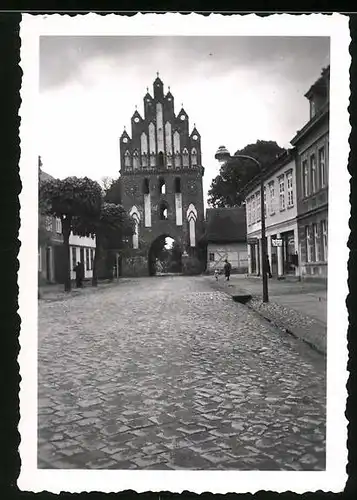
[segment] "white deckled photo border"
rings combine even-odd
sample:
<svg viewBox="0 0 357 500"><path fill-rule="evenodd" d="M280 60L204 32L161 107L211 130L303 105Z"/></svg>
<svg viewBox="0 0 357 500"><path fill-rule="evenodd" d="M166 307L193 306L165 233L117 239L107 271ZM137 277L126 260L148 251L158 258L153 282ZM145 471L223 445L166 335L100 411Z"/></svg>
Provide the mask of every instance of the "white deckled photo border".
<svg viewBox="0 0 357 500"><path fill-rule="evenodd" d="M19 311L21 322L19 363L21 376L20 399L21 469L18 485L21 490L61 492L101 491L106 492L121 491L129 489L139 492L150 491L162 491L181 492L185 490L200 493L256 492L260 490L305 492L321 490L337 492L343 490L347 477L347 422L344 414L347 395L347 337L348 317L345 302L348 292L347 281L349 198L349 174L347 169L349 149L348 141L350 130L348 110L349 98L350 37L347 16L336 14L287 15L283 14L260 17L254 14L225 16L217 14L210 15L167 13L163 15L139 13L132 17L112 14L104 16L91 13L72 17L58 14L38 15L24 14L21 24L21 67L23 72L20 134L21 142L20 174L23 188L20 197L21 209L19 291ZM147 35L164 36L318 36L331 37L330 120L329 223L327 394L326 470L321 472L207 471L42 470L37 468L37 244L38 142L39 58L39 36L44 35L112 35L131 36Z"/></svg>

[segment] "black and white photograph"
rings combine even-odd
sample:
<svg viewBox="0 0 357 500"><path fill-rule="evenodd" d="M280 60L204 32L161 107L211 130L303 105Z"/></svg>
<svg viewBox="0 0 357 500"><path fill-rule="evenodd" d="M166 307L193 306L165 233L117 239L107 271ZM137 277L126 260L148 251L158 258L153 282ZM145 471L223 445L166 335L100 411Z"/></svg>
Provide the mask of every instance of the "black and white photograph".
<svg viewBox="0 0 357 500"><path fill-rule="evenodd" d="M20 176L22 181L20 270L19 274L21 330L20 375L21 485L33 491L117 491L129 488L136 491L253 492L263 489L278 491L342 491L346 480L347 310L347 252L349 205L348 145L349 53L348 19L339 14L302 16L186 16L168 13L131 16L24 16L22 27L22 107Z"/></svg>

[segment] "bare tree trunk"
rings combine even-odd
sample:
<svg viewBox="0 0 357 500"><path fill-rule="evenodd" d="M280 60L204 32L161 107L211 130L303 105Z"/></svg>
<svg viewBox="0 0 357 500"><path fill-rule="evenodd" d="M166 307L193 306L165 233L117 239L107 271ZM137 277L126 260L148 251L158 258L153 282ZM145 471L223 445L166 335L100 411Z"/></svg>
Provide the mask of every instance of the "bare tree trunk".
<svg viewBox="0 0 357 500"><path fill-rule="evenodd" d="M94 258L93 267L92 286L96 287L98 284L98 266L101 253L101 246L100 239L97 234L96 237L96 246Z"/></svg>
<svg viewBox="0 0 357 500"><path fill-rule="evenodd" d="M62 218L62 225L63 243L65 252L65 275L64 288L65 292L71 292L71 287L70 264L70 249L69 245L70 227L70 218L67 216L66 218Z"/></svg>

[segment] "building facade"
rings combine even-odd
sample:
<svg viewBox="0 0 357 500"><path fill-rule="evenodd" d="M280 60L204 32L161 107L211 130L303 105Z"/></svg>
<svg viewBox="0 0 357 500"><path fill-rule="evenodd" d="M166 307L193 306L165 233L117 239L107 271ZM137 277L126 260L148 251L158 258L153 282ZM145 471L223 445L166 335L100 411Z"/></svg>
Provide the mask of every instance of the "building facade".
<svg viewBox="0 0 357 500"><path fill-rule="evenodd" d="M235 208L223 208L207 209L206 214L206 230L207 252L207 264L206 271L213 274L216 269L222 273L226 258L232 264L232 273L247 273L248 269L247 246L245 207L237 207Z"/></svg>
<svg viewBox="0 0 357 500"><path fill-rule="evenodd" d="M329 67L323 70L320 77L312 86L305 95L310 104L310 119L302 129L296 134L290 143L297 149L297 216L299 240L300 244L299 250L302 277L314 277L327 278L328 246L328 182L329 160L329 83L330 71Z"/></svg>
<svg viewBox="0 0 357 500"><path fill-rule="evenodd" d="M296 163L294 150L290 150L278 158L265 172L264 181L264 196L267 252L272 276L281 277L288 275L294 275L299 276L300 272L298 255L299 247L299 239L297 217ZM252 275L261 275L262 271L261 218L260 178L254 178L247 187L245 201L246 208L248 255L248 273Z"/></svg>
<svg viewBox="0 0 357 500"><path fill-rule="evenodd" d="M46 237L43 242L39 242L38 249L38 279L40 284L51 283L64 283L65 279L65 251L63 245L62 226L60 218L49 216L40 216L41 222L46 232ZM83 263L85 271L85 279L91 279L93 274L93 263L94 259L96 242L95 237L82 237L74 235L71 231L69 240L70 250L70 261L71 279L75 279L75 275L74 268L80 260ZM43 182L54 178L40 169L39 176L39 181Z"/></svg>
<svg viewBox="0 0 357 500"><path fill-rule="evenodd" d="M201 137L195 125L190 133L188 116L183 107L176 116L174 108L174 98L169 90L165 95L163 83L158 75L153 85L153 97L148 90L144 98L144 117L136 109L131 119L131 137L125 129L120 138L120 147L122 203L127 212L131 214L136 223L136 230L132 240L132 250L122 261L122 275L155 275L155 256L152 251L158 239L168 237L173 238L187 255L194 256L198 254L198 247L204 231L204 212L202 179L204 172L201 156Z"/></svg>

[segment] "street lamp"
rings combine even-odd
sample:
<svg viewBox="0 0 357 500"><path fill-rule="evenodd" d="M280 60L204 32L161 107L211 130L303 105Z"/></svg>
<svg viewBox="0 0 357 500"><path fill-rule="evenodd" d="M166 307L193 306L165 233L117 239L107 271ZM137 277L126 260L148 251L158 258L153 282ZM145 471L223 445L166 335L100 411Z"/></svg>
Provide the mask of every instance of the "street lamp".
<svg viewBox="0 0 357 500"><path fill-rule="evenodd" d="M215 155L215 159L222 163L238 158L248 159L252 161L259 167L260 173L260 185L261 207L261 233L262 243L261 247L262 253L262 274L263 296L263 302L268 302L269 300L268 294L267 257L266 232L265 223L265 215L264 192L264 182L262 166L260 162L253 157L246 155L237 154L231 156L229 152L225 146L220 146L217 151Z"/></svg>

